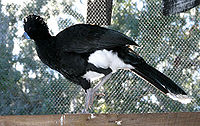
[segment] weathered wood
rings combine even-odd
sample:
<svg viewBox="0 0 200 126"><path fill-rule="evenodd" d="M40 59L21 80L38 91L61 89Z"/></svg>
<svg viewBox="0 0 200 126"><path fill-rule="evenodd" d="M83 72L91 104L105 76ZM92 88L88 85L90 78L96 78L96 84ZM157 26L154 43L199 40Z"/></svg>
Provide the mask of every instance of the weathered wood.
<svg viewBox="0 0 200 126"><path fill-rule="evenodd" d="M199 5L200 4L200 0L163 0L163 14L166 15L178 13L187 11L188 10Z"/></svg>
<svg viewBox="0 0 200 126"><path fill-rule="evenodd" d="M132 114L81 114L77 114L55 115L32 115L34 116L29 115L17 116L19 115L13 116L0 116L0 126L115 126L119 125L126 126L200 126L200 112L182 112L180 113L160 113Z"/></svg>

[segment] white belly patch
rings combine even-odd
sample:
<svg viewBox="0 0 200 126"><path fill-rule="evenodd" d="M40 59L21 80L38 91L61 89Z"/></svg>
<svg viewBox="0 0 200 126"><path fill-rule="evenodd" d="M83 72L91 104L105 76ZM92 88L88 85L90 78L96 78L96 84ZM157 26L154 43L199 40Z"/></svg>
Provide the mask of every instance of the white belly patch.
<svg viewBox="0 0 200 126"><path fill-rule="evenodd" d="M87 71L89 72L85 72L87 73L83 75L83 79L84 78L87 80L91 81L91 82L99 79L105 76L104 75L104 74L99 73L91 71Z"/></svg>
<svg viewBox="0 0 200 126"><path fill-rule="evenodd" d="M103 69L111 68L112 70L112 72L116 72L119 69L133 69L133 67L131 65L127 64L124 63L118 56L116 52L110 51L104 49L102 50L98 50L93 53L89 56L89 58L88 62L93 64L98 68L105 68ZM83 77L91 81L96 79L91 79L94 78L99 78L104 76L104 74L100 74L96 72L90 71L88 71Z"/></svg>

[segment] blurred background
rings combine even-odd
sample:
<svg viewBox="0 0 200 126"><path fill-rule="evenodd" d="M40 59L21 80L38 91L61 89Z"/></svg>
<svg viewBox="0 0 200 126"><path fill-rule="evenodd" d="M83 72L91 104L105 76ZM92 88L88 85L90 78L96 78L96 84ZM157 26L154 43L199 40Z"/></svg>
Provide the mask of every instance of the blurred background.
<svg viewBox="0 0 200 126"><path fill-rule="evenodd" d="M137 48L132 48L150 64L169 77L185 90L194 100L189 104L185 105L171 99L163 94L155 88L134 74L128 71L120 70L112 76L112 78L100 89L99 93L104 93L105 96L95 98L93 107L88 111L95 113L147 113L170 112L193 112L200 111L200 20L200 8L199 6L184 13L168 16L164 16L161 10L162 0L113 0L112 18L110 28L117 30L136 40L141 47ZM55 35L60 31L69 26L79 23L85 23L87 14L87 0L22 0L18 1L14 0L0 0L0 92L0 115L22 115L78 113L82 112L84 105L85 91L80 87L68 81L61 75L57 72L49 68L40 61L36 53L33 40L24 39L23 19L30 14L34 14L42 16L48 24L51 34Z"/></svg>

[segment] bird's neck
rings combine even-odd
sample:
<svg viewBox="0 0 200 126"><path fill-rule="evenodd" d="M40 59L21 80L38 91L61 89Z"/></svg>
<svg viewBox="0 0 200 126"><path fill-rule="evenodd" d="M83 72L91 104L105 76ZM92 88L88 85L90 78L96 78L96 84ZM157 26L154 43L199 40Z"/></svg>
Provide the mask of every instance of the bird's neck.
<svg viewBox="0 0 200 126"><path fill-rule="evenodd" d="M57 52L56 48L55 39L56 38L53 37L49 38L45 40L39 40L35 41L36 45L36 50L39 57L42 61L44 63L50 67L53 68L52 63L53 65L55 61L56 62L57 57L56 54L57 54L56 50Z"/></svg>
<svg viewBox="0 0 200 126"><path fill-rule="evenodd" d="M55 44L55 40L54 36L50 36L45 39L39 39L35 40L35 43L38 48L47 48L54 45Z"/></svg>

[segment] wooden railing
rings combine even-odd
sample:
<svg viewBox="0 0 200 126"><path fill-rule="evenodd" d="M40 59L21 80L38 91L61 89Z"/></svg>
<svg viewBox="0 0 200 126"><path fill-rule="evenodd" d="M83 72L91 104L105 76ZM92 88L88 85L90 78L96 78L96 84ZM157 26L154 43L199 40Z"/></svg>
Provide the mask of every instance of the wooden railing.
<svg viewBox="0 0 200 126"><path fill-rule="evenodd" d="M25 115L5 116L0 116L0 126L116 126L120 125L125 126L200 126L200 112L181 112L177 113L157 113L135 114L76 114L54 115Z"/></svg>

